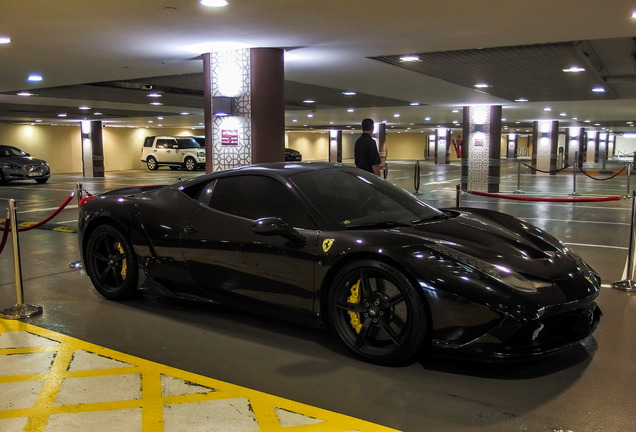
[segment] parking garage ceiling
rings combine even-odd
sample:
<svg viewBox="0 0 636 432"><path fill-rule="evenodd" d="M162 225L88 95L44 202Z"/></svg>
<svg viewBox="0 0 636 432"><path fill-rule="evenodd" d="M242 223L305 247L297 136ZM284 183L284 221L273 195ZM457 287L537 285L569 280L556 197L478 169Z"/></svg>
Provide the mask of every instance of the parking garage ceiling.
<svg viewBox="0 0 636 432"><path fill-rule="evenodd" d="M636 119L636 73L635 48L636 20L631 18L633 1L542 1L524 2L455 0L448 2L392 1L321 1L273 0L231 0L228 8L206 9L196 0L86 2L79 0L56 2L35 0L4 4L0 18L0 36L11 36L11 43L0 46L0 123L74 123L82 119L101 119L106 125L129 126L200 127L203 122L203 85L201 53L211 50L202 44L224 41L247 47L276 47L286 49L285 76L286 125L288 129L357 128L362 117L371 117L399 130L422 130L439 126L459 126L462 106L473 104L502 104L506 127L511 129L528 127L536 119L554 119L565 125L631 130ZM148 93L161 92L161 105L152 105ZM32 73L42 74L43 80L34 84L25 80ZM585 71L563 72L574 65ZM27 92L32 96L18 96L17 92Z"/></svg>

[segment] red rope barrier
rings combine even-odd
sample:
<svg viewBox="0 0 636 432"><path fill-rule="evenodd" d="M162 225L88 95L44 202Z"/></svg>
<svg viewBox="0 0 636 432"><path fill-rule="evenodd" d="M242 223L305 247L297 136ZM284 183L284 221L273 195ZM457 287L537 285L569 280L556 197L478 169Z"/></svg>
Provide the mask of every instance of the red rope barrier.
<svg viewBox="0 0 636 432"><path fill-rule="evenodd" d="M475 195L482 196L499 198L517 200L531 201L554 202L585 202L606 201L610 201L619 200L622 198L620 196L616 196L593 198L548 198L530 197L526 197L514 195L506 195L483 192L475 191L468 191L468 193Z"/></svg>
<svg viewBox="0 0 636 432"><path fill-rule="evenodd" d="M59 214L71 201L75 193L73 192L53 213L46 218L39 222L29 226L25 227L18 228L18 232L26 231L37 228L43 225ZM5 219L4 227L5 231L10 231L10 227L6 223Z"/></svg>
<svg viewBox="0 0 636 432"><path fill-rule="evenodd" d="M609 177L603 179L592 176L584 171L584 170L578 163L577 165L578 167L583 174L590 178L594 180L600 181L604 181L612 179L617 176L621 174L626 168L626 166L624 166L621 170Z"/></svg>

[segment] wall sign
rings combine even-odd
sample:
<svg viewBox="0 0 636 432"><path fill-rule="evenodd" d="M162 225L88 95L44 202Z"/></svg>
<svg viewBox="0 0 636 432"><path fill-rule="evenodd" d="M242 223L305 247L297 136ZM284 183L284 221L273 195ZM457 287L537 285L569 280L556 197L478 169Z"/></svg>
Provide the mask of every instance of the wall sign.
<svg viewBox="0 0 636 432"><path fill-rule="evenodd" d="M221 145L226 146L234 146L238 145L238 130L227 130L223 129L225 130L221 130Z"/></svg>

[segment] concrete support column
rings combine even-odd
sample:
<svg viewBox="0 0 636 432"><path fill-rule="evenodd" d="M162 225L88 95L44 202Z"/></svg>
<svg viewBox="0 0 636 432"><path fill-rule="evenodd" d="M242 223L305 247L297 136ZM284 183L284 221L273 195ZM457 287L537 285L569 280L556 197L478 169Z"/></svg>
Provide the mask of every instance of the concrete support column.
<svg viewBox="0 0 636 432"><path fill-rule="evenodd" d="M518 156L518 135L514 133L511 133L506 136L507 143L506 148L506 157L509 159L516 159Z"/></svg>
<svg viewBox="0 0 636 432"><path fill-rule="evenodd" d="M204 103L207 171L211 172L256 163L284 161L284 71L283 50L271 48L255 48L204 54Z"/></svg>
<svg viewBox="0 0 636 432"><path fill-rule="evenodd" d="M450 164L449 146L450 142L451 130L444 128L437 128L435 131L435 164Z"/></svg>
<svg viewBox="0 0 636 432"><path fill-rule="evenodd" d="M340 163L342 162L342 130L330 130L329 132L330 136L329 141L329 162Z"/></svg>
<svg viewBox="0 0 636 432"><path fill-rule="evenodd" d="M104 155L103 146L102 121L81 121L82 153L82 175L85 177L104 177Z"/></svg>
<svg viewBox="0 0 636 432"><path fill-rule="evenodd" d="M565 165L570 165L576 162L582 165L584 151L583 144L584 128L576 127L566 128L565 149ZM575 160L577 153L579 156L579 161Z"/></svg>
<svg viewBox="0 0 636 432"><path fill-rule="evenodd" d="M501 136L501 122L502 106L471 106L463 108L463 125L464 147L462 155L462 189L493 193L499 192L500 176Z"/></svg>
<svg viewBox="0 0 636 432"><path fill-rule="evenodd" d="M533 125L534 149L532 157L532 162L533 166L542 171L550 171L554 175L557 168L558 134L558 121L535 121ZM536 174L536 170L531 172Z"/></svg>
<svg viewBox="0 0 636 432"><path fill-rule="evenodd" d="M387 156L386 133L386 123L380 123L376 124L377 132L377 138L379 157L380 155L381 166L384 166L386 162Z"/></svg>

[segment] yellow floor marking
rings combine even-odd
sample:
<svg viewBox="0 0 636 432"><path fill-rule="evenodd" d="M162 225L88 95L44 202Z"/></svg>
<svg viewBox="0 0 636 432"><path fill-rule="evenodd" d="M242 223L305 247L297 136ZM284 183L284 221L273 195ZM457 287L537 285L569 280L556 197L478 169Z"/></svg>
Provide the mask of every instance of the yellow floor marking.
<svg viewBox="0 0 636 432"><path fill-rule="evenodd" d="M145 432L201 431L274 432L399 432L393 429L177 369L135 357L18 321L0 319L0 430L9 432L82 431L89 426L92 432L104 430L125 430Z"/></svg>

